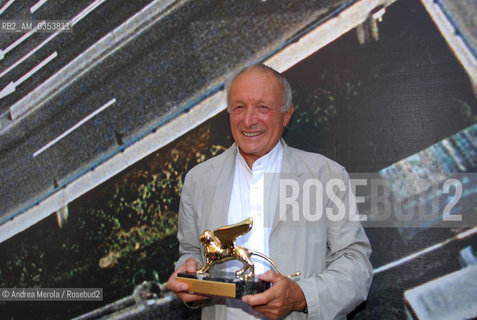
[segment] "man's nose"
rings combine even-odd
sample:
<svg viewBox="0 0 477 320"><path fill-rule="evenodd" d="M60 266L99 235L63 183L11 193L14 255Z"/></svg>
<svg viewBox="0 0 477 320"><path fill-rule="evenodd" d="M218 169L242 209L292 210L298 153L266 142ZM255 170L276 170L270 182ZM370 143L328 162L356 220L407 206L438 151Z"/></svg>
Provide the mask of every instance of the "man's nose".
<svg viewBox="0 0 477 320"><path fill-rule="evenodd" d="M250 107L246 109L246 112L245 112L243 121L246 127L249 127L254 125L257 121L257 114L255 108L251 107Z"/></svg>

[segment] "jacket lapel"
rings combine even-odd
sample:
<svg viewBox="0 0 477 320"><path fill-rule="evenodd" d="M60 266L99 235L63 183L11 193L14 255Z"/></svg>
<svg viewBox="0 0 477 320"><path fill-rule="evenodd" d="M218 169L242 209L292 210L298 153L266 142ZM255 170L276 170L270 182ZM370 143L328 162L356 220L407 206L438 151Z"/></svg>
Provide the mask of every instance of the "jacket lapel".
<svg viewBox="0 0 477 320"><path fill-rule="evenodd" d="M283 152L282 163L280 173L280 179L295 179L299 180L300 176L304 173L299 170L299 166L296 162L293 156L293 150L287 145L282 138L281 141L283 148ZM275 230L280 221L280 214L279 195L278 193L276 197L277 201L277 205L272 226L271 234ZM302 187L299 190L299 198L302 192Z"/></svg>
<svg viewBox="0 0 477 320"><path fill-rule="evenodd" d="M211 163L210 175L207 182L209 186L208 190L213 190L213 194L207 196L210 203L210 228L215 228L223 226L227 224L227 219L234 176L236 152L237 149L235 143L223 153L224 158L223 161L215 161Z"/></svg>

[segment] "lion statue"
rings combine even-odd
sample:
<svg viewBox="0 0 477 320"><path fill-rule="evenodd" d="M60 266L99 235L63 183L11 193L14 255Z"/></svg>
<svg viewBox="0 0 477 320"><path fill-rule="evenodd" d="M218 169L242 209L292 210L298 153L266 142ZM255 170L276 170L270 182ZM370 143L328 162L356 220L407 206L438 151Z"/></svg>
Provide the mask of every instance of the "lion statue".
<svg viewBox="0 0 477 320"><path fill-rule="evenodd" d="M249 280L254 279L254 264L251 258L252 255L257 255L270 262L277 272L283 275L278 269L273 261L266 256L258 252L236 245L235 239L249 232L253 224L253 220L251 217L236 224L222 227L215 229L213 233L209 230L206 230L200 235L199 240L204 246L204 255L206 259L206 263L201 270L197 271L198 275L208 274L209 270L213 265L225 262L231 260L238 260L243 263L243 267L235 273L236 277L245 280ZM301 273L297 272L290 276L295 276Z"/></svg>

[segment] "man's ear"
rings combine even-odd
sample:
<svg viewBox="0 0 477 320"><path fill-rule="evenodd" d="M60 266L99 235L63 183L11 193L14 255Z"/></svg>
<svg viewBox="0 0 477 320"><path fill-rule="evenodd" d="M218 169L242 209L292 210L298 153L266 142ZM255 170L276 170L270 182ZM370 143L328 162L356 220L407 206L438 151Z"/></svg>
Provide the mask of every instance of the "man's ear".
<svg viewBox="0 0 477 320"><path fill-rule="evenodd" d="M286 127L288 124L291 118L291 116L294 110L294 108L293 103L288 110L284 114L283 127Z"/></svg>

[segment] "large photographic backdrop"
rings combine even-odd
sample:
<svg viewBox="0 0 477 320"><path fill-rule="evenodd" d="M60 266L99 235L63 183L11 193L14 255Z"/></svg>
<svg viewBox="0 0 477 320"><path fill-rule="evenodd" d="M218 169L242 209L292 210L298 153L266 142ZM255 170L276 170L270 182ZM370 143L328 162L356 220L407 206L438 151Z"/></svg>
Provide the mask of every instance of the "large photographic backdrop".
<svg viewBox="0 0 477 320"><path fill-rule="evenodd" d="M379 40L360 45L354 29L283 73L293 88L295 112L283 138L289 145L306 150L320 153L340 163L351 173L377 173L383 175L393 172L392 179L411 180L429 166L447 168L448 172L475 173L477 169L477 103L469 78L420 2L413 0L399 0L388 8L383 20L379 25ZM184 176L193 166L222 152L232 144L227 112L224 111L128 168L105 183L90 191L68 205L68 219L61 228L53 215L0 244L0 288L62 287L103 288L104 298L102 302L0 302L1 317L7 319L61 319L77 317L132 294L133 290L144 281L166 282L178 257L178 246L176 238L178 205ZM371 262L376 272L368 299L350 315L349 319L403 319L412 313L404 294L408 290L462 269L477 255L477 238L475 234L455 239L469 228L385 226L365 227L373 249ZM191 311L176 303L154 318L199 318L200 310ZM465 301L467 292L477 292L477 287L450 293ZM477 215L475 206L466 206L466 214ZM433 308L448 308L443 301L436 301ZM472 184L463 196L473 197Z"/></svg>

